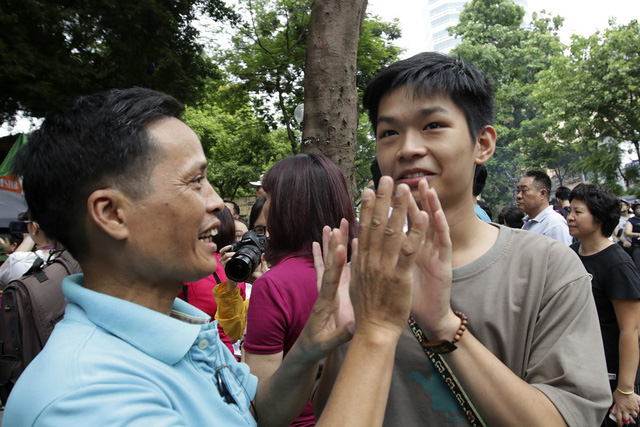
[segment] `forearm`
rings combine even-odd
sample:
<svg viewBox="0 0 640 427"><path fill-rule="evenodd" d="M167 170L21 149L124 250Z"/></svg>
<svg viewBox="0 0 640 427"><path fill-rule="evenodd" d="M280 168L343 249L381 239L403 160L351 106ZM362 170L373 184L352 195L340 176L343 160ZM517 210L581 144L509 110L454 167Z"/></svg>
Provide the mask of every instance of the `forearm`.
<svg viewBox="0 0 640 427"><path fill-rule="evenodd" d="M288 353L277 370L270 377L259 380L255 402L258 418L259 426L281 426L288 425L300 415L310 398L312 388L317 376L319 362L305 359L303 352L297 349L298 345L294 344L293 348Z"/></svg>
<svg viewBox="0 0 640 427"><path fill-rule="evenodd" d="M466 331L460 342L455 345L459 348L451 353L444 356L482 416L487 421L488 425L536 425L547 426L566 425L565 421L552 402L540 391L524 381L516 375L476 339L470 332Z"/></svg>
<svg viewBox="0 0 640 427"><path fill-rule="evenodd" d="M621 330L619 340L619 368L617 386L621 391L630 391L634 390L635 381L639 360L638 333L638 329Z"/></svg>
<svg viewBox="0 0 640 427"><path fill-rule="evenodd" d="M217 285L213 290L214 299L216 300L217 308L215 318L228 336L233 340L238 340L242 338L246 327L246 318L248 301L243 301L237 286L233 287L231 290L227 290L227 284L224 282Z"/></svg>
<svg viewBox="0 0 640 427"><path fill-rule="evenodd" d="M332 391L332 389L337 380L341 367L344 363L346 348L352 344L348 343L343 345L343 347L337 349L328 355L324 362L322 374L317 387L313 395L313 409L314 415L318 420L325 409Z"/></svg>
<svg viewBox="0 0 640 427"><path fill-rule="evenodd" d="M353 338L326 406L317 424L319 426L347 425L352 426L371 426L382 425L389 391L398 336L397 335L372 338L368 336L356 334ZM357 395L357 399L352 398Z"/></svg>

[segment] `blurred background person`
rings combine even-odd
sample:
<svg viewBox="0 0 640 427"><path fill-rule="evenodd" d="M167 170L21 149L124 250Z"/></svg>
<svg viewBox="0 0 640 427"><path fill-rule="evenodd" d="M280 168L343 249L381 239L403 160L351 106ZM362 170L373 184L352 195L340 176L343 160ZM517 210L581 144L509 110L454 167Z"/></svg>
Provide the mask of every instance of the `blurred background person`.
<svg viewBox="0 0 640 427"><path fill-rule="evenodd" d="M524 224L524 220L525 213L518 208L514 206L506 206L499 212L497 220L498 224L504 225L511 228L516 228L520 229Z"/></svg>
<svg viewBox="0 0 640 427"><path fill-rule="evenodd" d="M233 201L229 200L225 200L224 203L226 207L230 210L234 219L239 219L240 217L240 209L238 205L238 204Z"/></svg>
<svg viewBox="0 0 640 427"><path fill-rule="evenodd" d="M216 270L210 275L196 282L184 283L182 292L177 296L210 316L212 322L213 321L217 310L217 305L213 294L213 290L217 284L226 282L226 276L223 265L220 261L221 255L219 249L235 242L235 227L233 218L229 209L226 207L217 215L221 225L216 229L217 233L212 238L218 249L214 256L216 260ZM233 340L225 334L222 327L218 325L220 338L230 351L234 353ZM245 297L245 286L243 282L237 285L239 291L239 295L243 300Z"/></svg>
<svg viewBox="0 0 640 427"><path fill-rule="evenodd" d="M567 218L570 234L580 241L570 246L578 255L592 278L592 290L598 314L613 398L613 403L622 422L629 425L629 419L638 417L638 397L640 378L638 370L640 358L639 354L640 310L640 277L629 255L609 238L618 223L620 209L618 199L602 187L594 184L580 184L569 194L570 210ZM613 426L617 423L606 417L602 424Z"/></svg>
<svg viewBox="0 0 640 427"><path fill-rule="evenodd" d="M640 270L640 204L634 203L632 208L634 216L629 218L627 222L625 232L625 236L629 239L631 239L632 246L631 247L631 255L637 269Z"/></svg>
<svg viewBox="0 0 640 427"><path fill-rule="evenodd" d="M234 221L235 231L235 241L238 242L241 240L243 235L248 231L249 231L247 224L243 221L239 219L235 219Z"/></svg>
<svg viewBox="0 0 640 427"><path fill-rule="evenodd" d="M22 225L24 228L16 231L27 232L27 234L23 234L23 241L7 259L0 268L0 287L4 288L10 281L20 278L30 270L36 264L47 263L53 259L56 255L56 241L48 236L40 227L38 223L32 220L30 213L31 212L27 211L20 214L18 218L18 225Z"/></svg>

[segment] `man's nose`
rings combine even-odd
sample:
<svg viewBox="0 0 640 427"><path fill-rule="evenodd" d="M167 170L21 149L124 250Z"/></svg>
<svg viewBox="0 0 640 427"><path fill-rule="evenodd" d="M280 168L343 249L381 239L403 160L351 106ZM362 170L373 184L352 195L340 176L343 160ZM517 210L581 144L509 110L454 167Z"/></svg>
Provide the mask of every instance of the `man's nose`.
<svg viewBox="0 0 640 427"><path fill-rule="evenodd" d="M401 159L409 159L417 156L421 157L427 155L428 152L426 144L426 141L414 132L412 131L406 132L402 141L402 145L400 150L398 154Z"/></svg>

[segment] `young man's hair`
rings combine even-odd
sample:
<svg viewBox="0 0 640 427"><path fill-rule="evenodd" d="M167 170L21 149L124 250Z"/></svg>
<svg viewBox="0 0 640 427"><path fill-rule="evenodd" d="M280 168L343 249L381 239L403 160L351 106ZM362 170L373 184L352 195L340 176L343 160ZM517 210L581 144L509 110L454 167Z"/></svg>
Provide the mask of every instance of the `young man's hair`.
<svg viewBox="0 0 640 427"><path fill-rule="evenodd" d="M233 208L233 214L238 215L240 215L240 209L238 204L233 201L229 200L225 200L224 203L227 203L232 204Z"/></svg>
<svg viewBox="0 0 640 427"><path fill-rule="evenodd" d="M14 172L23 178L23 187L28 205L34 218L47 234L62 243L79 261L88 255L89 249L84 225L87 212L86 205L88 196L96 189L115 187L134 199L140 199L150 191L149 184L150 171L161 155L146 130L146 126L155 121L169 117L180 117L184 107L171 96L153 90L141 88L111 90L77 99L68 106L47 115L41 127L29 137L29 143L17 153L13 161Z"/></svg>
<svg viewBox="0 0 640 427"><path fill-rule="evenodd" d="M556 189L555 194L556 199L564 200L568 200L571 191L572 190L567 187L563 186L561 186Z"/></svg>
<svg viewBox="0 0 640 427"><path fill-rule="evenodd" d="M262 210L266 201L266 199L264 196L259 198L252 206L249 218L249 230L253 230L255 228L255 224L259 217L262 212Z"/></svg>
<svg viewBox="0 0 640 427"><path fill-rule="evenodd" d="M339 168L325 156L313 154L299 154L279 161L264 175L262 182L263 188L270 198L269 209L267 213L267 228L269 232L269 243L265 252L265 259L273 264L293 253L300 251L311 252L312 242L322 242L322 230L325 225L335 228L339 227L341 219L345 218L349 223L349 241L356 236L356 219L346 182Z"/></svg>
<svg viewBox="0 0 640 427"><path fill-rule="evenodd" d="M526 214L515 206L507 206L502 209L498 215L498 224L504 224L511 228L516 228L520 229L524 224L523 218Z"/></svg>
<svg viewBox="0 0 640 427"><path fill-rule="evenodd" d="M485 186L488 173L485 164L478 164L475 168L474 174L473 189L473 196L476 197L481 194Z"/></svg>
<svg viewBox="0 0 640 427"><path fill-rule="evenodd" d="M578 200L585 204L596 221L601 224L601 232L604 237L608 237L612 234L619 222L620 214L620 204L618 198L611 193L606 189L597 184L585 184L584 183L575 187L571 192L569 196L569 201Z"/></svg>
<svg viewBox="0 0 640 427"><path fill-rule="evenodd" d="M539 171L533 171L529 171L524 175L527 177L532 177L534 182L538 189L542 189L546 190L548 199L551 191L551 181L549 176L545 172Z"/></svg>
<svg viewBox="0 0 640 427"><path fill-rule="evenodd" d="M489 76L474 66L459 59L435 52L425 52L395 63L379 72L366 87L363 98L363 105L369 112L369 118L375 133L377 125L379 103L384 96L401 87L413 92L413 97L445 95L449 97L464 113L471 137L473 141L484 127L493 124L495 114L494 95L495 90Z"/></svg>

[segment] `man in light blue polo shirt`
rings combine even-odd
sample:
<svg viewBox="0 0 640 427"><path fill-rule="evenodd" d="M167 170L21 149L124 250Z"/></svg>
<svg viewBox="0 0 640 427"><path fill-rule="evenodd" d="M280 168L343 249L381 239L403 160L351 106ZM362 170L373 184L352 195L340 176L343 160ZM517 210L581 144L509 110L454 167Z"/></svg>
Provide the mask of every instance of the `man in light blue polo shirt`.
<svg viewBox="0 0 640 427"><path fill-rule="evenodd" d="M554 211L553 207L549 203L549 196L551 189L551 181L548 175L541 171L529 171L520 181L517 188L517 207L525 213L523 229L532 232L550 237L567 245L571 245L572 239L569 233L566 221L561 215Z"/></svg>
<svg viewBox="0 0 640 427"><path fill-rule="evenodd" d="M10 394L3 420L5 426L140 425L144 426L233 425L289 425L307 403L318 369L318 362L337 346L352 338L353 324L335 324L342 316L337 286L349 285L357 324L346 363L337 380L328 411L318 424L372 425L381 423L390 382L395 346L409 315L412 291L411 265L424 238L428 222L405 186L392 195L392 183L375 198L370 191L363 196L361 223L363 243L353 247L355 271L351 276L345 274L347 230L325 231L324 255L314 246L314 257L322 284L315 307L297 342L273 375L259 383L244 363L237 363L220 340L216 324L203 312L176 298L183 283L198 280L216 269L216 244L211 241L221 223L217 217L225 205L207 180L207 160L196 134L178 118L184 107L172 97L152 90L138 88L109 91L79 99L64 109L49 115L14 159L15 172L22 177L27 203L40 226L64 245L80 263L84 274L67 277L61 286L68 303L63 321L58 323L44 349L26 369ZM414 226L407 236L401 230L408 215ZM353 394L364 400L360 405L352 406ZM392 202L395 214L386 218Z"/></svg>

